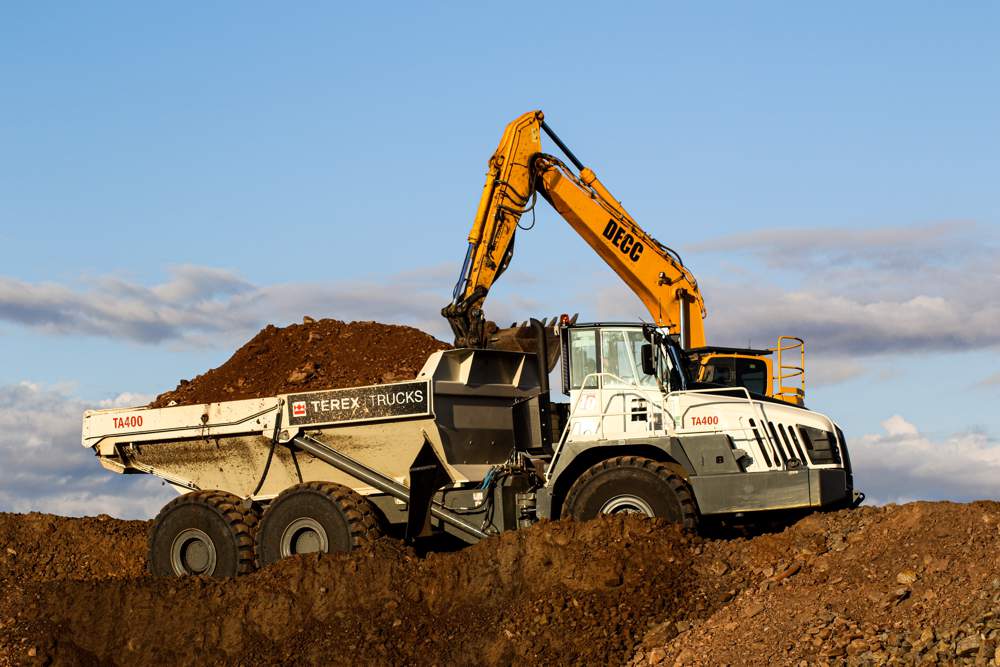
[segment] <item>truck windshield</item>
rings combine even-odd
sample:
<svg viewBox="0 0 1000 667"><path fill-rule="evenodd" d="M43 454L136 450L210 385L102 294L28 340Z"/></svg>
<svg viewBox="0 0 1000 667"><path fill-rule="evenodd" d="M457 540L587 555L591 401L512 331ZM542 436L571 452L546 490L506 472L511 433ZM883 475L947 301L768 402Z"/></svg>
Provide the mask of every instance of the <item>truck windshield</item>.
<svg viewBox="0 0 1000 667"><path fill-rule="evenodd" d="M656 387L657 384L655 375L648 375L642 372L641 348L647 342L641 331L629 331L627 334L631 349L632 357L639 379L639 384L645 386Z"/></svg>
<svg viewBox="0 0 1000 667"><path fill-rule="evenodd" d="M641 366L641 347L646 342L640 330L601 330L602 352L602 372L607 374L604 378L604 386L614 388L641 386L656 386L655 376L643 374Z"/></svg>
<svg viewBox="0 0 1000 667"><path fill-rule="evenodd" d="M644 387L657 387L656 377L642 372L641 350L646 341L641 330L623 329L603 329L599 331L594 329L576 329L569 332L570 389L597 388L597 379L593 377L583 386L586 377L599 372L604 374L602 384L607 388Z"/></svg>

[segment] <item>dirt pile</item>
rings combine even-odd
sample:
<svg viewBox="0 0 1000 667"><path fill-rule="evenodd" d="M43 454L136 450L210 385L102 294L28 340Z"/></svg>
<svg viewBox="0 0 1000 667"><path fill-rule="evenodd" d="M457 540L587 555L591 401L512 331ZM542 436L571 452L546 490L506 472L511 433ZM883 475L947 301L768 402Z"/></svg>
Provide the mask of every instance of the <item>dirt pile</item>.
<svg viewBox="0 0 1000 667"><path fill-rule="evenodd" d="M0 513L0 586L6 582L129 577L144 575L146 539L150 522L117 520L106 515L76 519L36 513L23 515Z"/></svg>
<svg viewBox="0 0 1000 667"><path fill-rule="evenodd" d="M704 575L728 579L734 598L702 622L664 624L648 634L631 665L684 664L1000 664L1000 503L980 502L967 505L919 502L905 505L810 516L781 533L745 540L713 541L702 544L696 567Z"/></svg>
<svg viewBox="0 0 1000 667"><path fill-rule="evenodd" d="M419 557L396 541L385 539L358 553L287 560L247 577L228 581L156 579L140 574L145 550L139 538L147 524L39 517L0 516L1 550L40 551L29 566L0 569L0 662L87 664L112 661L122 664L302 664L717 664L997 664L1000 633L1000 503L918 503L810 516L782 532L745 539L707 539L683 535L674 527L634 517L543 524L490 539L462 551ZM67 560L90 544L100 560ZM53 547L77 539L73 548Z"/></svg>
<svg viewBox="0 0 1000 667"><path fill-rule="evenodd" d="M254 664L500 664L620 663L628 658L650 622L670 612L680 618L714 606L712 588L692 576L690 539L671 526L648 520L604 519L583 524L549 523L524 531L508 533L462 551L419 558L396 542L383 539L372 548L352 554L291 559L245 578L223 581L142 578L49 582L11 582L0 605L1 647L14 654L61 662L116 661L121 664L214 664L248 660Z"/></svg>
<svg viewBox="0 0 1000 667"><path fill-rule="evenodd" d="M181 380L176 388L158 396L150 407L165 407L173 403L180 405L264 397L296 391L358 386L411 379L417 374L430 354L450 346L413 327L362 321L348 323L331 319L314 320L307 316L302 323L280 328L269 324L222 365L190 380Z"/></svg>

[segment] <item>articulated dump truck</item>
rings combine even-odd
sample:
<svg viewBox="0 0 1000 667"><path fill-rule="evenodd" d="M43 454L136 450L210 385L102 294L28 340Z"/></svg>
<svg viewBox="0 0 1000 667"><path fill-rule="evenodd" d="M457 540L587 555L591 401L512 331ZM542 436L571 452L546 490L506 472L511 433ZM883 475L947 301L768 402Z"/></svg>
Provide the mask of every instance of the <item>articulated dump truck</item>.
<svg viewBox="0 0 1000 667"><path fill-rule="evenodd" d="M352 550L389 531L411 541L444 532L471 543L503 531L524 528L542 519L589 519L601 514L635 513L664 518L695 530L699 521L741 520L855 505L864 497L855 491L844 434L831 419L819 413L735 387L700 385L687 378L688 363L675 339L647 325L561 323L548 332L535 320L540 348L535 352L459 348L434 353L413 381L196 405L87 411L84 416L82 441L111 472L156 474L183 494L166 505L156 518L149 538L151 572L164 575L239 575L293 554ZM561 358L564 404L550 401L548 359ZM546 340L558 340L559 354L549 355Z"/></svg>

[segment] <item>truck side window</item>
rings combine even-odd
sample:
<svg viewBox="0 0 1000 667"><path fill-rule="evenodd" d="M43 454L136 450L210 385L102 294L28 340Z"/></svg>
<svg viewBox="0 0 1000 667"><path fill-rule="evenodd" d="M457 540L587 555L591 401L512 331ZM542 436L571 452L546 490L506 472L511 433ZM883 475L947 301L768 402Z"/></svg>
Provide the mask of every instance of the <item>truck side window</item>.
<svg viewBox="0 0 1000 667"><path fill-rule="evenodd" d="M571 389L582 389L584 378L597 372L597 355L596 334L595 330L571 330L570 338ZM591 389L597 387L596 377L590 377L586 388Z"/></svg>

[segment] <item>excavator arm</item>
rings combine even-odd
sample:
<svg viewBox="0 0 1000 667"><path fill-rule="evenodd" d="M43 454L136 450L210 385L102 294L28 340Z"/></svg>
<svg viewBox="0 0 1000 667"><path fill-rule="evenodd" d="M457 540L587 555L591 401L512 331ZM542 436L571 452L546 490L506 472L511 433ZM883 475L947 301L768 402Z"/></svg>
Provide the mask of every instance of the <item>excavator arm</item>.
<svg viewBox="0 0 1000 667"><path fill-rule="evenodd" d="M509 123L489 164L486 181L468 240L467 255L450 304L441 311L451 324L458 346L484 347L489 336L482 307L490 289L509 264L514 249L514 238L522 216L533 209L540 194L641 299L656 325L678 335L683 348L704 346L704 301L695 279L676 254L642 229L589 168L585 168L547 125L541 111L532 111ZM575 172L559 159L541 152L541 132L545 132L573 163Z"/></svg>

